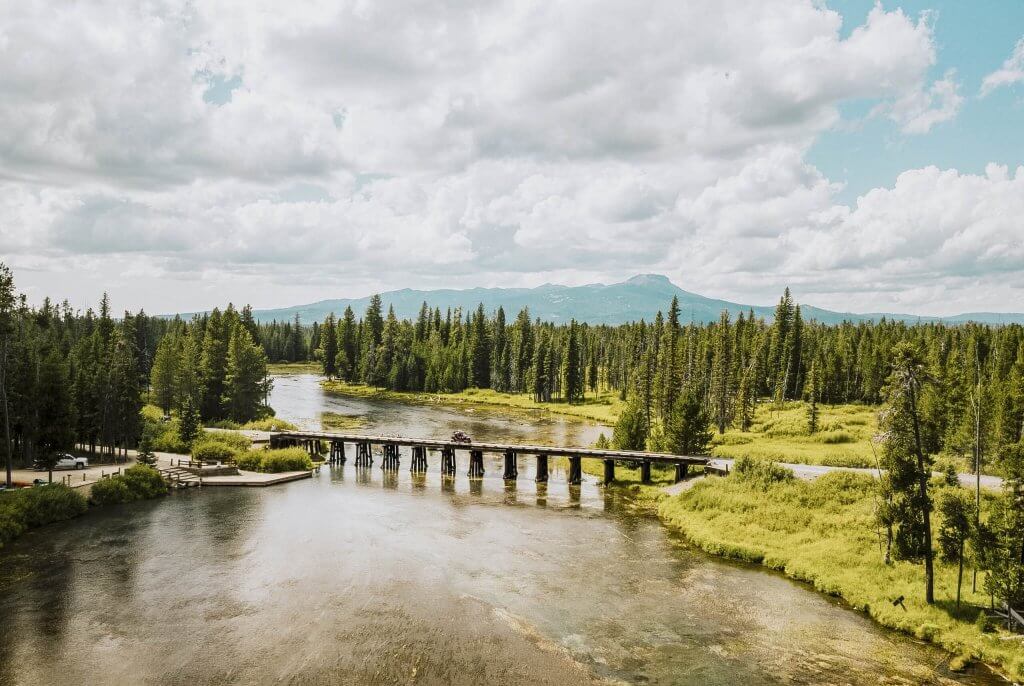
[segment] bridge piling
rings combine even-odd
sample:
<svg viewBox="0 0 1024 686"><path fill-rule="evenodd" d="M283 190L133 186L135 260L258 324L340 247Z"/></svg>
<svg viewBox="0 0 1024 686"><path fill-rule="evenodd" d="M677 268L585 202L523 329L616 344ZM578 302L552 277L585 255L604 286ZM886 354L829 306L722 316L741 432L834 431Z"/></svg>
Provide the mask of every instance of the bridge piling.
<svg viewBox="0 0 1024 686"><path fill-rule="evenodd" d="M570 465L568 480L569 485L579 485L582 480L582 470L581 465L582 459L578 456L573 456L569 457Z"/></svg>
<svg viewBox="0 0 1024 686"><path fill-rule="evenodd" d="M443 447L441 453L442 458L441 469L443 475L454 475L457 467L456 462L456 458L454 449L449 447Z"/></svg>
<svg viewBox="0 0 1024 686"><path fill-rule="evenodd" d="M483 478L485 471L483 461L483 452L479 450L470 450L470 460L468 476L472 478Z"/></svg>
<svg viewBox="0 0 1024 686"><path fill-rule="evenodd" d="M381 467L383 471L394 471L400 468L399 446L393 444L385 443L382 447L382 451L383 455Z"/></svg>
<svg viewBox="0 0 1024 686"><path fill-rule="evenodd" d="M547 483L548 479L548 454L538 454L536 458L537 460L537 468L535 481L539 483Z"/></svg>
<svg viewBox="0 0 1024 686"><path fill-rule="evenodd" d="M649 460L642 460L641 463L641 479L642 483L647 484L651 483L651 464Z"/></svg>
<svg viewBox="0 0 1024 686"><path fill-rule="evenodd" d="M675 465L675 482L677 483L683 481L686 477L688 473L688 469L689 465L680 463Z"/></svg>
<svg viewBox="0 0 1024 686"><path fill-rule="evenodd" d="M355 467L371 467L373 463L371 447L370 443L363 441L356 444L356 456Z"/></svg>
<svg viewBox="0 0 1024 686"><path fill-rule="evenodd" d="M504 469L503 478L506 480L514 480L518 477L517 462L517 456L514 450L507 450L504 454Z"/></svg>
<svg viewBox="0 0 1024 686"><path fill-rule="evenodd" d="M607 458L604 462L604 474L603 483L606 485L611 484L615 479L615 461Z"/></svg>
<svg viewBox="0 0 1024 686"><path fill-rule="evenodd" d="M426 458L427 448L420 446L412 446L412 455L410 471L414 473L427 472L427 456Z"/></svg>

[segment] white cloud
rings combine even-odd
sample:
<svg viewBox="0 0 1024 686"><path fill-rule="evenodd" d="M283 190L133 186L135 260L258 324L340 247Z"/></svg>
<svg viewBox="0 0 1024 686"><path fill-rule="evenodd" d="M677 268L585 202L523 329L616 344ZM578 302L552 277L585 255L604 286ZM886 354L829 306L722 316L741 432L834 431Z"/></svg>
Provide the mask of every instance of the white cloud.
<svg viewBox="0 0 1024 686"><path fill-rule="evenodd" d="M956 116L964 100L958 91L959 85L955 80L955 73L951 69L942 79L935 81L926 91L923 87L910 91L897 99L887 107L889 117L898 124L903 132L909 134L927 134L935 124L951 120Z"/></svg>
<svg viewBox="0 0 1024 686"><path fill-rule="evenodd" d="M985 76L983 80L980 93L983 98L998 88L1015 84L1024 81L1024 38L1021 38L1017 43L1011 55L1003 64L1001 68Z"/></svg>
<svg viewBox="0 0 1024 686"><path fill-rule="evenodd" d="M726 0L720 3L549 2L540 0L187 3L163 0L142 6L108 0L83 5L27 1L0 8L0 252L19 269L18 279L58 297L109 287L131 304L149 309L195 309L226 298L265 306L404 285L528 284L561 279L617 278L638 271L664 271L708 292L762 299L784 277L824 293L832 271L855 259L841 249L844 233L903 223L929 235L920 244L951 240L928 214L936 201L926 195L912 200L915 205L880 200L896 192L909 204L911 177L860 201L872 211L834 205L837 187L803 159L815 137L838 122L843 100L872 100L906 133L921 133L955 116L961 102L953 73L931 83L935 44L930 18L873 8L864 24L841 38L841 16L810 0ZM991 240L1009 230L999 221L1000 204L1011 200L997 192L986 207ZM883 255L894 279L918 288L920 271L900 271L903 262ZM212 82L233 84L230 97L203 99ZM936 247L937 268L965 271ZM154 280L110 276L129 266ZM863 263L880 255L853 251Z"/></svg>

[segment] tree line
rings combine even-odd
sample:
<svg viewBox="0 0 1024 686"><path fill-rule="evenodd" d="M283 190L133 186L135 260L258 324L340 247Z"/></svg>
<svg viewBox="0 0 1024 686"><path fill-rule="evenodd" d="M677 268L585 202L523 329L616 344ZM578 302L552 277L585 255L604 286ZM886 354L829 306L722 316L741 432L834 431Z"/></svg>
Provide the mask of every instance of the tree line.
<svg viewBox="0 0 1024 686"><path fill-rule="evenodd" d="M457 392L472 387L530 394L536 401L579 403L600 393L614 392L627 402L628 424L619 434L624 447L641 448L654 438L659 441L673 422L705 418L720 433L733 426L746 430L752 423L756 403L806 399L811 408L810 429L815 431L817 404L882 403L896 347L906 342L921 351L935 380L920 397L922 448L930 454L946 451L982 460L1019 441L1024 429L1024 328L1018 325L994 326L977 324L907 323L889 320L828 325L806 320L787 289L780 299L770 322L749 312L733 318L726 312L714 323L682 323L677 299L650 322L641 321L617 326L540 322L523 309L509 322L502 307L488 314L481 305L467 315L459 309L443 312L424 303L416 319L398 319L391 308L385 315L380 296L374 296L359 319L349 306L338 319L332 314L311 329L307 348L326 376L398 391ZM276 323L260 328L274 334L262 341L279 340L286 329Z"/></svg>
<svg viewBox="0 0 1024 686"><path fill-rule="evenodd" d="M151 317L140 311L114 319L108 297L104 294L97 311L76 312L66 303L55 305L47 299L38 307L29 306L25 297L17 293L11 271L0 262L0 407L2 436L8 486L13 465L52 464L57 453L78 446L103 459L125 454L137 445L143 432L140 411L150 394L168 413L173 410L180 414L183 426L196 435L202 422L223 419L248 420L268 411L264 401L269 387L265 357L249 307L238 313L231 307L186 321Z"/></svg>

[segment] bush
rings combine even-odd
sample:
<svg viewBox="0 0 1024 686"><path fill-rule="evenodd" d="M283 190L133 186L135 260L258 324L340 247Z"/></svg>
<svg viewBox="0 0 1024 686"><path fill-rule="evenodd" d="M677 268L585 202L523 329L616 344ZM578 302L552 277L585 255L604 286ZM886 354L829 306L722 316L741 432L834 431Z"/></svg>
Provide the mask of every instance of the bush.
<svg viewBox="0 0 1024 686"><path fill-rule="evenodd" d="M239 456L236 460L237 467L244 470L274 473L293 471L307 471L313 468L312 459L302 448L285 448L272 450L252 450Z"/></svg>
<svg viewBox="0 0 1024 686"><path fill-rule="evenodd" d="M776 484L788 482L794 480L794 475L792 471L771 461L759 460L747 457L741 457L736 459L733 465L733 476L742 481L766 489Z"/></svg>
<svg viewBox="0 0 1024 686"><path fill-rule="evenodd" d="M132 501L131 492L125 480L119 476L113 476L107 479L103 479L92 485L90 497L93 504L99 506L104 506Z"/></svg>
<svg viewBox="0 0 1024 686"><path fill-rule="evenodd" d="M853 443L856 439L846 431L836 430L819 433L819 440L825 444L836 444Z"/></svg>
<svg viewBox="0 0 1024 686"><path fill-rule="evenodd" d="M125 470L123 474L113 476L95 483L92 488L91 499L94 504L100 506L153 498L167 494L167 486L159 472L154 468L144 465L137 465Z"/></svg>
<svg viewBox="0 0 1024 686"><path fill-rule="evenodd" d="M296 430L299 428L294 424L285 420L274 417L266 417L264 418L248 422L240 427L242 429L262 431L285 431Z"/></svg>
<svg viewBox="0 0 1024 686"><path fill-rule="evenodd" d="M22 489L0 495L0 546L22 534L28 529L59 521L70 519L84 513L87 508L86 499L78 491L59 483L28 489Z"/></svg>
<svg viewBox="0 0 1024 686"><path fill-rule="evenodd" d="M204 431L196 440L195 445L199 445L213 442L228 446L238 451L243 451L248 450L251 446L251 440L242 434L228 431Z"/></svg>
<svg viewBox="0 0 1024 686"><path fill-rule="evenodd" d="M191 455L194 460L202 462L226 462L236 460L241 452L237 449L223 443L217 442L205 442L198 443L193 447Z"/></svg>
<svg viewBox="0 0 1024 686"><path fill-rule="evenodd" d="M167 452L183 454L188 452L188 446L182 439L180 433L180 423L177 417L165 422L163 413L158 407L151 405L145 405L140 413L143 426L143 433L148 433L151 443L151 449L158 452Z"/></svg>

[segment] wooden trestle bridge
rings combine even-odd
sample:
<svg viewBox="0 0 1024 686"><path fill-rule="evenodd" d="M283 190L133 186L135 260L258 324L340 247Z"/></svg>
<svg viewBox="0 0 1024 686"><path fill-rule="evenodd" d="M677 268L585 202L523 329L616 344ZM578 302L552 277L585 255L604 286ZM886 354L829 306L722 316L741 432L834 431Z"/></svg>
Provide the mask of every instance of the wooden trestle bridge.
<svg viewBox="0 0 1024 686"><path fill-rule="evenodd" d="M379 447L382 470L395 471L400 468L400 447L411 448L411 472L427 472L427 451L439 451L441 456L441 471L443 475L455 475L457 468L457 451L469 452L468 474L469 478L482 478L484 474L483 453L501 454L504 458L503 479L510 480L518 479L518 460L521 455L534 455L536 460L536 482L548 482L548 461L550 457L563 457L569 460L568 483L579 484L582 479L582 459L600 459L604 463L603 480L607 484L615 479L615 462L625 462L639 466L643 483L649 483L651 478L651 464L674 465L676 481L684 480L690 465L706 465L708 461L705 457L646 452L587 448L478 442L467 443L460 441L322 432L287 431L270 433L270 448L301 446L314 456L320 456L323 444L328 445L328 462L343 465L346 461L346 443L354 446L356 468L370 468L374 463L374 447Z"/></svg>

